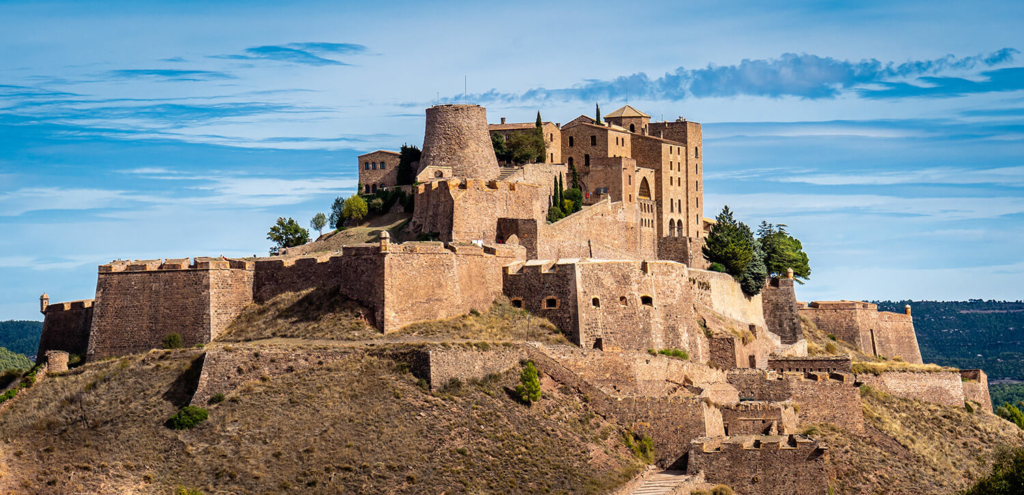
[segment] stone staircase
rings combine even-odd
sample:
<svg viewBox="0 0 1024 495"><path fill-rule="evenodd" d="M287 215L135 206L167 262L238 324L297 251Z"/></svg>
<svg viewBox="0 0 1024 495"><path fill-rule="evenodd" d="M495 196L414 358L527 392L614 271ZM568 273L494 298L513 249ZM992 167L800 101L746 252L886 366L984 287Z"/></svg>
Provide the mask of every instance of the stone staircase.
<svg viewBox="0 0 1024 495"><path fill-rule="evenodd" d="M630 495L650 495L689 494L691 490L695 489L704 488L705 483L702 476L692 476L686 475L684 471L670 471L666 470L654 474L644 479L642 483L627 493Z"/></svg>
<svg viewBox="0 0 1024 495"><path fill-rule="evenodd" d="M497 180L502 181L513 175L521 169L517 167L506 167L502 166L504 167L500 167L500 172Z"/></svg>

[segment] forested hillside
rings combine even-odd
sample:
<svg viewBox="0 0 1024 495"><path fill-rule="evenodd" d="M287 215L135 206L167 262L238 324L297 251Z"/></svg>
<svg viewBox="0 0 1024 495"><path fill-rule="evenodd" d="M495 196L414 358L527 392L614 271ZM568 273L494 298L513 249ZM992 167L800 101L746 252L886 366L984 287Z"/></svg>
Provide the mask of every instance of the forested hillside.
<svg viewBox="0 0 1024 495"><path fill-rule="evenodd" d="M886 311L903 312L904 305L911 304L915 329L924 361L961 368L981 368L987 373L990 381L1005 380L1024 381L1024 302L970 300L949 302L927 301L888 301L878 302L879 310ZM1004 401L1016 402L1024 399L1024 385L991 385L991 391L994 404Z"/></svg>
<svg viewBox="0 0 1024 495"><path fill-rule="evenodd" d="M41 321L27 321L12 320L8 321L0 321L0 347L4 347L13 352L23 354L27 356L34 356L37 352L43 324Z"/></svg>

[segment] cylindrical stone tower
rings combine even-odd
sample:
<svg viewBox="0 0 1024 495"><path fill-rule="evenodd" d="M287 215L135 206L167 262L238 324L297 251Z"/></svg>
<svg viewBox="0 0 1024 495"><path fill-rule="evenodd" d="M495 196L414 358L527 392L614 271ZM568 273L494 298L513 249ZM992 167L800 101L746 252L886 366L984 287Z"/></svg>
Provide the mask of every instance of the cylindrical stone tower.
<svg viewBox="0 0 1024 495"><path fill-rule="evenodd" d="M453 177L460 178L489 180L498 178L499 170L488 128L485 108L478 105L438 105L426 109L426 125L421 160L421 168L432 166L451 166Z"/></svg>

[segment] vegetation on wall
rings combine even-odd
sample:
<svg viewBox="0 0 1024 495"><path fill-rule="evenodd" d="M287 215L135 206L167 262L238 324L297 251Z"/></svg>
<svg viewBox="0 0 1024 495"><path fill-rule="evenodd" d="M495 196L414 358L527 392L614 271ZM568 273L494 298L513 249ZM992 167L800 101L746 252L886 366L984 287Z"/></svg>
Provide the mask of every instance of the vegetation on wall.
<svg viewBox="0 0 1024 495"><path fill-rule="evenodd" d="M764 253L764 263L766 267L768 276L775 277L786 277L788 268L794 271L794 277L799 283L803 283L800 279L808 280L811 272L807 255L803 250L801 242L787 232L785 224L774 225L763 220L758 229L758 241Z"/></svg>
<svg viewBox="0 0 1024 495"><path fill-rule="evenodd" d="M573 188L566 190L563 187L563 178L560 173L558 178L553 179L554 183L554 193L551 198L551 204L548 211L547 218L548 222L555 222L582 209L583 201L583 195L581 190L577 188Z"/></svg>
<svg viewBox="0 0 1024 495"><path fill-rule="evenodd" d="M716 218L717 222L712 228L702 249L704 257L711 263L717 263L724 266L726 272L739 281L745 293L752 295L759 294L766 276L766 269L764 263L764 255L751 230L747 225L735 219L731 210L726 205Z"/></svg>
<svg viewBox="0 0 1024 495"><path fill-rule="evenodd" d="M272 254L277 254L281 248L285 248L303 245L309 241L309 235L308 231L300 226L294 219L290 218L286 220L282 217L279 217L268 233L267 238L277 244L269 249Z"/></svg>
<svg viewBox="0 0 1024 495"><path fill-rule="evenodd" d="M538 111L536 127L528 130L512 132L507 141L502 134L496 133L491 134L492 145L497 159L502 162L519 164L532 163L546 163L546 147L543 134L541 117Z"/></svg>
<svg viewBox="0 0 1024 495"><path fill-rule="evenodd" d="M416 167L413 165L420 160L422 153L418 147L403 144L400 149L400 155L396 183L399 185L411 185L415 183L416 173Z"/></svg>

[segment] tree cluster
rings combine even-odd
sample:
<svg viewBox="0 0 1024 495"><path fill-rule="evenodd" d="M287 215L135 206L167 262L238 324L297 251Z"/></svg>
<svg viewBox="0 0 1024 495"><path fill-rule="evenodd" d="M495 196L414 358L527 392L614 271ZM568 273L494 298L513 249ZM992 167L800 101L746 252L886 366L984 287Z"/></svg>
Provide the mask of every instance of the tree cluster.
<svg viewBox="0 0 1024 495"><path fill-rule="evenodd" d="M549 207L547 218L548 222L555 222L565 217L582 209L583 197L582 191L578 187L574 187L567 190L564 189L563 178L560 173L558 178L553 179L553 193Z"/></svg>
<svg viewBox="0 0 1024 495"><path fill-rule="evenodd" d="M418 147L403 144L400 149L400 154L399 163L397 171L397 185L411 185L415 183L416 171L415 163L420 161L422 153Z"/></svg>
<svg viewBox="0 0 1024 495"><path fill-rule="evenodd" d="M735 219L732 211L726 205L716 218L717 223L713 226L702 250L704 256L711 264L713 270L727 272L737 280L746 294L755 295L759 293L769 276L785 276L788 269L792 268L796 277L807 279L810 275L809 261L800 241L788 234L782 224L777 226L763 221L756 236L746 224Z"/></svg>
<svg viewBox="0 0 1024 495"><path fill-rule="evenodd" d="M292 218L284 219L283 217L279 217L268 233L267 238L277 244L270 249L271 254L277 254L281 248L285 248L303 245L309 241L309 232L303 228Z"/></svg>
<svg viewBox="0 0 1024 495"><path fill-rule="evenodd" d="M541 115L538 111L535 128L524 131L513 132L507 141L500 133L492 133L491 138L496 157L501 162L518 164L531 163L545 163L546 155L546 147L543 134Z"/></svg>

